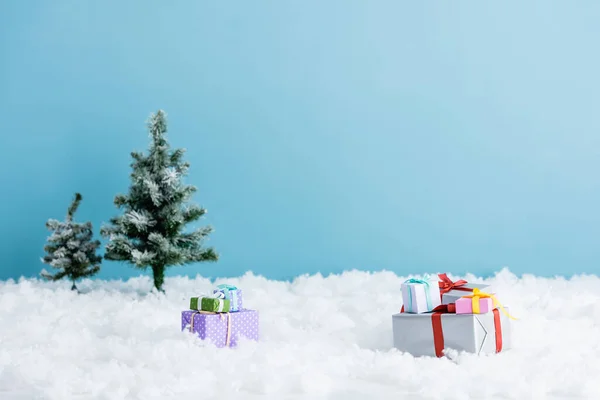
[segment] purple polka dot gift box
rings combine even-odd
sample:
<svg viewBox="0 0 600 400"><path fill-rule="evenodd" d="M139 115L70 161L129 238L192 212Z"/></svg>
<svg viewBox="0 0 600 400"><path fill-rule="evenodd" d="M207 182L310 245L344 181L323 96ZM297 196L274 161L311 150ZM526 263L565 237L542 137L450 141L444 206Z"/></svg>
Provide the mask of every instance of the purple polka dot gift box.
<svg viewBox="0 0 600 400"><path fill-rule="evenodd" d="M208 340L218 347L236 347L242 338L258 341L259 337L259 316L257 310L242 309L237 312L231 313L212 313L204 311L198 311L192 310L182 311L182 317L181 321L182 331L187 330L197 335L203 340Z"/></svg>

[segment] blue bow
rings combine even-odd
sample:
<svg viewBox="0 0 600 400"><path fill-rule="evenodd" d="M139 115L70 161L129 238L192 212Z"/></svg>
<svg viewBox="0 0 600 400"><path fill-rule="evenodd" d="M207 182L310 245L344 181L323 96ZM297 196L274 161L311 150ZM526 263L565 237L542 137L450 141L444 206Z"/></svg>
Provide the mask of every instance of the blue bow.
<svg viewBox="0 0 600 400"><path fill-rule="evenodd" d="M425 290L427 306L427 309L430 310L432 309L431 303L430 290L430 285L429 281L424 280L420 279L416 279L412 278L405 281L404 284L421 284L425 285ZM413 312L412 295L413 295L411 286L408 286L408 301L407 312Z"/></svg>

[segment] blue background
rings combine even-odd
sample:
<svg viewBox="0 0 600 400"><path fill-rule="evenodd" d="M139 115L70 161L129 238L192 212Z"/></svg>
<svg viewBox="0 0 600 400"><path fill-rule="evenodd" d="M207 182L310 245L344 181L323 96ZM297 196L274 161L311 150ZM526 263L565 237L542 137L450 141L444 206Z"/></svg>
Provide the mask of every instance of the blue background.
<svg viewBox="0 0 600 400"><path fill-rule="evenodd" d="M195 200L210 210L204 222L216 227L210 243L221 253L220 263L171 268L169 274L236 276L250 270L278 280L305 273L389 269L403 274L437 271L486 275L507 266L514 272L545 275L600 272L600 200L600 58L598 54L600 3L596 1L560 2L485 2L313 1L106 1L52 1L0 1L0 194L0 279L37 275L44 266L39 260L48 233L43 225L48 218L62 218L75 190L85 195L77 219L93 221L95 230L118 211L111 202L115 194L128 190L130 151L147 149L146 118L159 107L168 111L171 145L186 148L191 167L188 181L200 188ZM139 271L121 264L105 262L99 278L138 276Z"/></svg>

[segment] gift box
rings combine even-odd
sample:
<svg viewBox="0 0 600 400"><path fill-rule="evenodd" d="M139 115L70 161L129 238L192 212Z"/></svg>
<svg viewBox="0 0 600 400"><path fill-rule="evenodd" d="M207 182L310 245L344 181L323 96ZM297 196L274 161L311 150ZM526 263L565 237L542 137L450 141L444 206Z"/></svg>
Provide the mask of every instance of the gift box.
<svg viewBox="0 0 600 400"><path fill-rule="evenodd" d="M485 314L455 314L454 304L438 306L434 312L422 314L399 313L392 316L393 334L394 347L415 356L427 356L442 357L446 348L478 354L498 353L511 348L511 325L508 312L497 309Z"/></svg>
<svg viewBox="0 0 600 400"><path fill-rule="evenodd" d="M403 310L408 313L420 313L429 312L441 304L438 283L436 279L429 279L425 280L417 279L410 279L401 284L401 289L403 301Z"/></svg>
<svg viewBox="0 0 600 400"><path fill-rule="evenodd" d="M482 314L490 312L494 307L492 299L488 297L486 298L477 298L477 299L466 297L462 297L456 301L455 305L457 314Z"/></svg>
<svg viewBox="0 0 600 400"><path fill-rule="evenodd" d="M230 300L221 298L211 297L192 297L190 300L190 309L193 310L200 311L198 310L213 312L230 312Z"/></svg>
<svg viewBox="0 0 600 400"><path fill-rule="evenodd" d="M182 331L187 330L197 335L200 339L209 341L218 347L236 347L242 338L258 341L259 337L259 318L258 311L254 310L243 310L233 313L212 313L201 311L188 310L182 312L181 325Z"/></svg>
<svg viewBox="0 0 600 400"><path fill-rule="evenodd" d="M493 288L489 285L478 283L469 283L464 280L460 280L453 282L449 279L445 273L443 274L437 274L440 280L438 284L440 289L441 299L441 304L450 304L454 303L463 296L471 294L476 287L487 292L492 292Z"/></svg>
<svg viewBox="0 0 600 400"><path fill-rule="evenodd" d="M230 312L236 312L243 309L243 305L242 290L234 286L226 284L217 285L217 289L213 290L215 294L220 293L224 294L224 298L230 300Z"/></svg>

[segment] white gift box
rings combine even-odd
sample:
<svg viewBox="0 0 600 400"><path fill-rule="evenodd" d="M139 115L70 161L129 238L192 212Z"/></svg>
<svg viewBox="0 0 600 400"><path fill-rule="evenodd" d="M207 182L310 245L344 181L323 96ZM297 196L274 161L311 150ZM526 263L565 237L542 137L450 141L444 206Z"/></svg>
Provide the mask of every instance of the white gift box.
<svg viewBox="0 0 600 400"><path fill-rule="evenodd" d="M441 304L441 300L438 282L437 279L428 278L423 280L417 279L410 279L402 283L401 287L404 309L405 313L413 313L417 314L429 312Z"/></svg>
<svg viewBox="0 0 600 400"><path fill-rule="evenodd" d="M512 347L511 328L511 320L501 311L497 309L493 312L482 314L471 314L435 313L419 314L400 313L392 315L393 339L394 347L402 351L417 357L422 356L442 357L444 349L450 349L477 354L489 354L507 350Z"/></svg>

